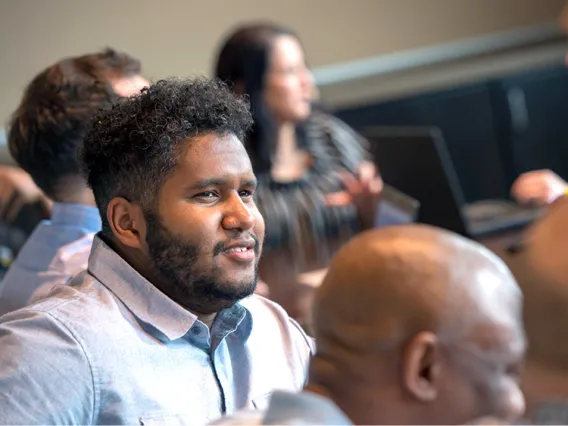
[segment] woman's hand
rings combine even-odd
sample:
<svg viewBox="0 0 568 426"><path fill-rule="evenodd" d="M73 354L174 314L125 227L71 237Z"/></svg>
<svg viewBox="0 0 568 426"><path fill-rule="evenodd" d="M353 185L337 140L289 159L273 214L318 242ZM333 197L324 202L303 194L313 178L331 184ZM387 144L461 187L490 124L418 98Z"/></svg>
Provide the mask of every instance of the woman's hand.
<svg viewBox="0 0 568 426"><path fill-rule="evenodd" d="M329 206L343 206L349 204L353 204L357 209L360 221L364 229L373 228L378 201L383 188L383 182L377 172L375 165L371 162L365 161L360 165L356 175L346 172L342 173L341 177L346 190L341 192L330 194L325 198Z"/></svg>
<svg viewBox="0 0 568 426"><path fill-rule="evenodd" d="M511 190L511 194L518 203L525 204L546 205L551 203L557 198L563 195L568 187L568 183L563 180L556 174L550 170L537 170L525 173L519 176L514 183Z"/></svg>

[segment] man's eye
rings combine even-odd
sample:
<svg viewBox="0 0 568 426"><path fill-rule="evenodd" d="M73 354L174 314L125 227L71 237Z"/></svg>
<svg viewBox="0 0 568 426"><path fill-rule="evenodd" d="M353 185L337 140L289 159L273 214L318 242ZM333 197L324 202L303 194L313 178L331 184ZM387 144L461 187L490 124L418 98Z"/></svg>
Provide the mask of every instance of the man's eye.
<svg viewBox="0 0 568 426"><path fill-rule="evenodd" d="M206 191L196 195L195 197L198 198L210 200L216 198L217 196L218 195L214 192L210 191Z"/></svg>

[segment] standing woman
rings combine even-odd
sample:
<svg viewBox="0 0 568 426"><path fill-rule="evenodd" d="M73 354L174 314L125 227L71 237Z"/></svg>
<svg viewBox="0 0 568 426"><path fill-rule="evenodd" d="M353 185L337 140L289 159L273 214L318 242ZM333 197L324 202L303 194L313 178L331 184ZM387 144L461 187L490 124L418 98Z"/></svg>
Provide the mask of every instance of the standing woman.
<svg viewBox="0 0 568 426"><path fill-rule="evenodd" d="M254 129L245 142L259 183L256 195L257 204L266 221L266 236L263 256L259 267L262 280L266 282L270 290L270 298L281 304L293 317L305 322L311 303L312 289L298 281L299 274L326 267L329 260L338 247L356 233L372 226L382 182L369 158L366 141L343 122L312 107L316 91L312 75L305 62L303 49L298 37L290 30L273 24L259 24L241 27L232 33L221 47L215 70L216 76L230 85L237 93L249 96L255 124Z"/></svg>

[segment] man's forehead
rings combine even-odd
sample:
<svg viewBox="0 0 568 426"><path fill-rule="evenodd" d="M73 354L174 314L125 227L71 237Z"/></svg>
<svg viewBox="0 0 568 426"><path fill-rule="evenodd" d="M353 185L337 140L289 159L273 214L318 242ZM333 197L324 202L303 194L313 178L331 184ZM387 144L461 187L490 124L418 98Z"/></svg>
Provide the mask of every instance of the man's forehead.
<svg viewBox="0 0 568 426"><path fill-rule="evenodd" d="M209 132L195 137L189 138L186 143L180 145L180 152L188 154L215 155L228 151L238 153L246 153L243 144L235 134L231 133L223 133Z"/></svg>
<svg viewBox="0 0 568 426"><path fill-rule="evenodd" d="M221 135L213 133L198 137L181 146L180 147L179 167L197 175L201 178L205 178L204 174L233 174L252 173L252 168L250 160L242 143L236 136L231 134Z"/></svg>

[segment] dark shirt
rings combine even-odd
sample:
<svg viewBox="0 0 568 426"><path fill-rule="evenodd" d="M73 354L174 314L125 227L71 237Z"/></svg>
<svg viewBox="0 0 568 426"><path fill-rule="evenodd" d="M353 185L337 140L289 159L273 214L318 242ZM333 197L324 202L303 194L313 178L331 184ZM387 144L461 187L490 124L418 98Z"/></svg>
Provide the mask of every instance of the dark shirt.
<svg viewBox="0 0 568 426"><path fill-rule="evenodd" d="M256 195L257 204L265 220L267 231L264 246L266 250L275 250L285 247L295 249L299 254L304 247L317 245L328 237L348 239L360 229L355 208L351 205L343 207L330 207L325 204L325 195L344 190L339 174L343 169L355 173L362 161L368 159L367 141L344 123L335 117L316 111L306 123L306 149L313 159L312 165L302 178L290 183L275 182L270 173L258 174L259 186Z"/></svg>

